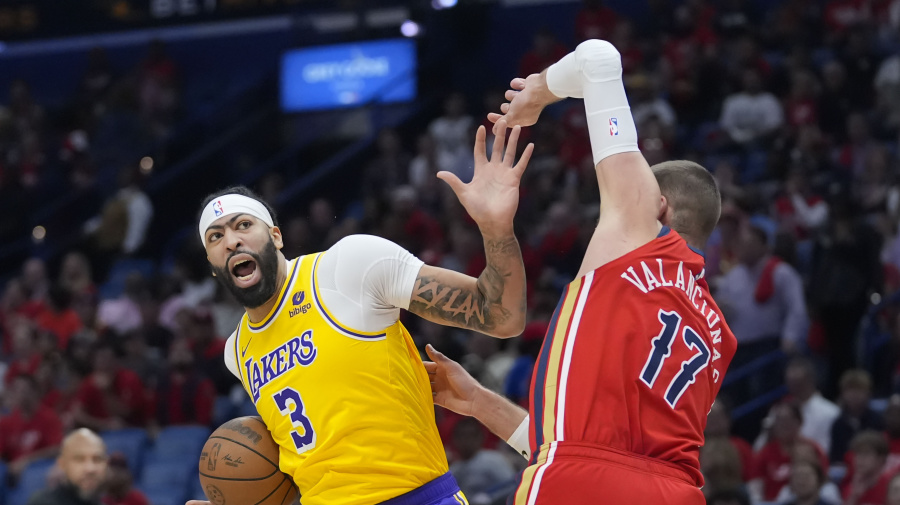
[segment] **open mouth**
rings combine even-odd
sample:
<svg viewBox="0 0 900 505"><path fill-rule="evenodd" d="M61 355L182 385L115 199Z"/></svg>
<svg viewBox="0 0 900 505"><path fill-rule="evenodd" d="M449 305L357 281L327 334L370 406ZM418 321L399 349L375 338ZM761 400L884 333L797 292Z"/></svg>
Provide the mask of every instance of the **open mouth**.
<svg viewBox="0 0 900 505"><path fill-rule="evenodd" d="M259 277L259 269L255 260L249 256L245 256L234 261L231 268L231 272L238 286L245 287L255 284Z"/></svg>

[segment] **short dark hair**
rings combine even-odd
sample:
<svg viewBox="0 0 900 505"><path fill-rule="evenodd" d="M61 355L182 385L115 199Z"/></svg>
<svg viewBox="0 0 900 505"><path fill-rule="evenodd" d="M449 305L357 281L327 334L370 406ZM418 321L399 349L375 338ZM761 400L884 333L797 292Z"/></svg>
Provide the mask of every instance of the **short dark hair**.
<svg viewBox="0 0 900 505"><path fill-rule="evenodd" d="M276 213L272 206L249 188L243 185L235 185L212 193L205 197L197 213L196 221L199 223L203 211L210 202L220 197L231 194L235 194L248 197L258 201L265 207L271 216L273 222L273 226L279 226Z"/></svg>
<svg viewBox="0 0 900 505"><path fill-rule="evenodd" d="M714 230L721 213L721 196L716 180L708 170L697 163L685 160L675 160L656 164L651 167L659 185L662 194L674 210L671 226L677 233L689 235L698 240L705 242Z"/></svg>
<svg viewBox="0 0 900 505"><path fill-rule="evenodd" d="M867 371L860 369L852 369L844 372L840 379L840 387L841 391L852 388L859 389L864 389L871 392L872 384L872 380L871 376Z"/></svg>
<svg viewBox="0 0 900 505"><path fill-rule="evenodd" d="M873 430L865 430L856 435L852 440L850 448L853 453L868 451L873 452L880 457L887 457L890 451L888 441L883 433Z"/></svg>
<svg viewBox="0 0 900 505"><path fill-rule="evenodd" d="M792 463L793 466L799 466L804 465L812 468L817 478L818 484L820 486L826 482L826 477L823 469L820 462L814 459L804 458L797 458Z"/></svg>

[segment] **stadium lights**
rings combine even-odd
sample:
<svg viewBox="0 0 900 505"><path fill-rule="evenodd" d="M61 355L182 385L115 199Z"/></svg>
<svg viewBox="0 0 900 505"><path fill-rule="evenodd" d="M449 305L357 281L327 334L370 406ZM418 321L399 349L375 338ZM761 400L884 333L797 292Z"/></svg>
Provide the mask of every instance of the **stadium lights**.
<svg viewBox="0 0 900 505"><path fill-rule="evenodd" d="M402 35L408 38L413 38L418 36L421 32L421 28L419 24L414 21L410 20L406 20L401 24L400 29Z"/></svg>
<svg viewBox="0 0 900 505"><path fill-rule="evenodd" d="M437 10L447 9L456 6L459 0L432 0L432 7Z"/></svg>
<svg viewBox="0 0 900 505"><path fill-rule="evenodd" d="M148 156L144 156L140 161L140 169L143 174L148 174L152 171L154 164L154 160Z"/></svg>
<svg viewBox="0 0 900 505"><path fill-rule="evenodd" d="M39 226L34 227L32 234L33 238L35 242L39 242L43 241L46 236L46 231L45 227L39 225Z"/></svg>

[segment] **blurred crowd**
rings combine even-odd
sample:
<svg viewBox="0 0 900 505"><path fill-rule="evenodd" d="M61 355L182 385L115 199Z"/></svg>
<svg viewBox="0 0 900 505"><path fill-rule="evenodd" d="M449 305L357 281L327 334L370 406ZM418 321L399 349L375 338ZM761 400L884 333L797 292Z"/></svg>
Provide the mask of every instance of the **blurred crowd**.
<svg viewBox="0 0 900 505"><path fill-rule="evenodd" d="M723 216L705 251L709 283L740 344L730 372L750 366L747 376L726 385L710 415L701 460L710 505L773 502L799 504L900 504L900 395L900 323L896 294L900 286L900 0L788 0L764 4L747 0L649 0L650 13L633 20L595 0L585 0L572 25L575 41L599 37L613 42L623 56L624 77L643 152L649 163L681 158L697 161L714 173L723 194ZM30 258L4 287L0 307L4 417L0 418L0 454L14 476L32 461L55 454L64 433L81 426L96 430L214 423L216 398L245 399L222 361L224 342L243 311L212 279L201 247L189 239L171 262L137 257L157 204L141 191L139 170L123 163L118 192L86 230L83 242L59 259ZM350 233L371 233L398 242L428 263L478 276L485 265L479 230L434 174L443 169L471 179L474 130L502 101L504 88L485 81L482 96L447 95L442 114L414 136L382 130L349 206L321 198L279 209L287 257L323 250ZM575 276L600 208L583 106L574 101L554 106L522 134L537 147L523 181L517 227L528 278L528 325L520 338L502 341L409 318L404 319L420 348L429 343L460 362L484 384L526 407L532 367L562 287ZM0 113L0 193L22 199L55 168L75 183L92 176L94 163L85 148L107 128L125 132L131 123L142 136L163 136L176 117L178 72L160 44L154 44L145 60L129 76L115 76L96 50L72 109L71 129L49 133L24 81L15 83ZM438 409L438 422L456 478L471 499L512 478L526 463L478 424ZM572 49L563 35L540 29L520 60L519 75L538 72ZM259 182L259 193L274 203L284 182L275 173ZM781 386L787 391L770 403L746 406Z"/></svg>

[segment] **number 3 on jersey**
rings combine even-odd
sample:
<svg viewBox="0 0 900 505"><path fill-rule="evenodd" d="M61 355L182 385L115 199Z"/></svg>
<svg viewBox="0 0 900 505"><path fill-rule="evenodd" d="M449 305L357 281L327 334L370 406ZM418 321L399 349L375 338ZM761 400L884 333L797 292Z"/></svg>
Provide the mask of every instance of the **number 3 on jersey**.
<svg viewBox="0 0 900 505"><path fill-rule="evenodd" d="M309 419L305 414L305 409L299 392L289 387L273 395L273 399L281 414L290 417L294 430L290 433L298 454L300 454L315 447L316 438L315 432ZM302 429L302 434L297 431Z"/></svg>
<svg viewBox="0 0 900 505"><path fill-rule="evenodd" d="M711 353L706 343L691 327L685 326L682 332L682 338L686 346L690 349L696 350L697 354L681 364L681 371L673 379L668 386L665 395L666 402L674 409L687 387L695 382L697 374L709 364ZM672 346L682 321L682 317L676 312L669 312L659 309L658 318L663 326L661 331L652 341L652 348L641 375L641 380L648 386L652 388L666 359L671 355Z"/></svg>

